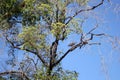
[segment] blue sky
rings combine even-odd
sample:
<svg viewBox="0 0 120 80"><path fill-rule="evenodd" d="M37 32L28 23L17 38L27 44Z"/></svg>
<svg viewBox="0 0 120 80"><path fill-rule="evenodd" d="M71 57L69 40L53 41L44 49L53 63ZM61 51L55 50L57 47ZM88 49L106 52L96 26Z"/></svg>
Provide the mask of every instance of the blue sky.
<svg viewBox="0 0 120 80"><path fill-rule="evenodd" d="M79 74L79 80L108 80L106 79L113 80L120 80L120 48L118 49L113 49L111 42L107 42L110 40L106 39L101 39L97 41L99 41L103 44L99 46L98 45L94 46L87 46L82 49L77 49L73 52L68 55L63 61L62 63L64 68L66 69L73 70L77 71ZM115 36L120 39L120 0L111 0L111 5L107 3L103 3L105 4L95 10L96 14L99 15L99 19L102 19L102 21L100 21L100 29L98 31L107 33L108 34L112 36ZM87 24L86 22L86 26L90 26L88 25L91 24L92 21L88 22ZM78 37L77 37L74 39L78 39ZM120 44L118 44L119 45L120 47ZM116 10L118 11L115 11Z"/></svg>
<svg viewBox="0 0 120 80"><path fill-rule="evenodd" d="M118 49L113 49L113 48L110 42L106 41L109 39L100 39L96 40L99 41L103 44L99 46L100 45L87 46L81 49L77 49L73 52L71 52L68 56L63 59L62 64L63 68L69 70L74 71L74 70L78 72L79 74L79 80L107 80L105 79L109 77L109 80L120 80L120 50ZM112 36L115 36L119 38L120 40L120 0L111 0L112 4L111 6L109 3L106 3L100 7L95 10L95 13L100 16L97 17L100 19L100 22L97 23L100 23L100 29L99 29L96 31L103 32L104 32ZM5 48L0 46L0 50L2 50L2 52L0 54L0 65L5 64L1 62L6 59L5 54L3 56L4 49ZM93 23L92 17L87 20L89 22L86 22L85 27L87 27L87 28L85 28L87 31L88 27L89 26L94 24L90 24ZM68 43L74 39L78 39L78 36L74 35L70 35L72 36L72 40L71 38ZM0 44L4 44L2 40L1 39ZM117 11L115 11L114 8L117 9L119 10ZM64 47L63 43L61 46L62 47ZM107 75L106 73L107 71Z"/></svg>

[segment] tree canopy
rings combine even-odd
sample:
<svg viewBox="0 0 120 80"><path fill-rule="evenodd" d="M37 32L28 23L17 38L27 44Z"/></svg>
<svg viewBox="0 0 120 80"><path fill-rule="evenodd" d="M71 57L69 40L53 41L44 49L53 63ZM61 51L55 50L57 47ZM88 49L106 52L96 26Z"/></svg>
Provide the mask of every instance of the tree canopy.
<svg viewBox="0 0 120 80"><path fill-rule="evenodd" d="M38 79L45 80L77 80L78 75L77 72L73 71L63 70L61 66L61 62L69 53L74 51L77 48L81 48L86 45L91 45L90 41L95 37L104 36L106 35L104 33L100 33L96 34L92 32L99 26L97 25L91 29L91 30L86 33L84 33L82 23L83 25L84 20L80 17L79 17L82 12L85 12L93 10L100 6L104 3L104 0L102 0L93 6L87 7L89 3L89 0L1 0L0 7L0 30L2 34L2 36L6 41L7 45L9 49L8 54L12 54L13 56L12 60L7 62L14 67L17 66L18 68L17 70L13 71L6 72L0 73L0 75L4 75L9 74L14 79L20 79L22 78L26 80L32 80L30 79L36 80L40 80ZM80 36L77 43L72 42L66 45L70 46L69 47L65 52L59 49L59 45L66 40L69 39L68 35L72 35L70 34L77 34ZM19 50L24 52L25 56L19 63L19 67L14 61L16 52L16 50ZM94 43L92 44L97 44L99 45L101 43ZM21 23L22 25L23 26L19 27L18 27Z"/></svg>

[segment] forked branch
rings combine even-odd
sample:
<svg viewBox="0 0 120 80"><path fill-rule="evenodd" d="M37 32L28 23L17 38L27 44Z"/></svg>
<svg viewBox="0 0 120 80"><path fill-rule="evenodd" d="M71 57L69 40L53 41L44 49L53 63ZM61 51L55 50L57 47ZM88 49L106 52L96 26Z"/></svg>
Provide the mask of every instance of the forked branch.
<svg viewBox="0 0 120 80"><path fill-rule="evenodd" d="M95 26L95 27L91 29L88 33L85 33L87 34L83 36L83 34L81 38L80 37L80 42L78 44L71 46L71 48L66 51L63 56L60 57L56 62L55 64L54 62L54 66L55 66L61 62L69 53L73 51L77 48L80 47L81 48L86 45L88 44L89 45L93 45L93 44L100 45L100 43L91 43L89 44L89 40L90 41L94 39L93 38L96 36L100 37L101 36L105 36L107 35L103 33L97 34L93 34L92 31L93 31L99 26ZM87 35L90 35L90 37L86 39L85 39Z"/></svg>

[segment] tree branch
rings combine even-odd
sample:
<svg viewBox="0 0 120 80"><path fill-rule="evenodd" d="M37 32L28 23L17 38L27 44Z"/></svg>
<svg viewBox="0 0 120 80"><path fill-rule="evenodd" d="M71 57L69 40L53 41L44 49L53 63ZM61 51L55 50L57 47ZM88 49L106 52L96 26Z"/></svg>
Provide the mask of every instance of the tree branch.
<svg viewBox="0 0 120 80"><path fill-rule="evenodd" d="M97 43L93 42L95 43L90 43L87 45L101 45L101 43Z"/></svg>
<svg viewBox="0 0 120 80"><path fill-rule="evenodd" d="M79 43L74 46L73 45L70 49L69 48L67 52L65 52L65 53L57 62L52 65L55 66L61 62L65 57L66 55L74 50L79 47L82 47L84 44L81 42Z"/></svg>
<svg viewBox="0 0 120 80"><path fill-rule="evenodd" d="M20 50L24 50L31 53L35 54L41 61L45 66L48 66L44 59L42 57L39 53L28 49L20 49L22 48L18 47L22 45L16 46L15 46L13 42L9 40L7 36L5 36L6 40L10 43L12 47Z"/></svg>
<svg viewBox="0 0 120 80"><path fill-rule="evenodd" d="M94 36L104 36L102 35L106 36L105 35L104 33L98 34L96 34L90 33L95 30L98 26L95 27L86 34L85 36L81 35L80 41L81 42L77 44L72 46L71 48L66 51L68 52L64 52L66 53L56 61L57 62L52 65L55 66L63 60L68 54L69 53L76 49L76 48L80 47L80 48L85 45L87 44L90 45L96 44L100 45L100 43L93 43L89 44L87 43L91 40L93 40ZM90 38L86 39L84 38L88 35L90 35Z"/></svg>
<svg viewBox="0 0 120 80"><path fill-rule="evenodd" d="M52 44L50 48L50 61L49 68L48 72L50 76L51 72L51 71L54 66L53 65L55 61L56 56L57 54L56 55L58 44L59 40L56 39Z"/></svg>
<svg viewBox="0 0 120 80"><path fill-rule="evenodd" d="M89 35L89 34L99 27L98 24L93 28L89 31L89 32L85 34L85 36Z"/></svg>
<svg viewBox="0 0 120 80"><path fill-rule="evenodd" d="M104 33L98 34L96 34L90 33L91 37L88 39L84 41L89 41L93 39L94 36L104 36L102 35L106 36L105 35Z"/></svg>
<svg viewBox="0 0 120 80"><path fill-rule="evenodd" d="M28 59L32 61L36 70L38 70L37 66L38 60L38 58L36 62L35 61L33 58L27 57Z"/></svg>
<svg viewBox="0 0 120 80"><path fill-rule="evenodd" d="M4 75L13 74L20 74L22 78L23 77L27 79L25 80L30 80L28 76L23 72L19 71L9 71L5 72L1 72L0 75Z"/></svg>
<svg viewBox="0 0 120 80"><path fill-rule="evenodd" d="M104 0L100 0L102 1L100 3L96 5L91 7L91 8L86 9L82 9L75 13L74 15L67 18L65 19L69 19L66 23L66 25L75 17L82 12L89 11L93 10L103 4Z"/></svg>

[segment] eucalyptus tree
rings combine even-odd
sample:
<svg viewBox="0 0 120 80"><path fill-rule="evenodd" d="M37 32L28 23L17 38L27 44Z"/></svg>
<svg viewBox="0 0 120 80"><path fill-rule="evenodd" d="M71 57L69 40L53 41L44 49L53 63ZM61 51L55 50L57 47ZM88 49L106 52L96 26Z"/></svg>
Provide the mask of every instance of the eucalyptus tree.
<svg viewBox="0 0 120 80"><path fill-rule="evenodd" d="M78 74L74 71L63 70L60 63L69 53L75 51L75 49L80 48L80 49L84 46L93 44L88 42L90 42L96 36L101 36L106 34L97 33L99 34L92 33L98 26L96 25L95 27L91 28L91 30L86 33L81 29L85 28L82 25L84 21L81 17L84 16L79 14L84 13L95 9L100 6L104 3L104 0L102 0L96 4L88 7L90 1L88 0L1 0L0 7L0 29L2 36L6 40L7 46L9 49L8 54L12 54L14 59L16 58L15 55L19 49L20 52L17 54L19 54L23 53L25 57L20 61L19 60L16 64L14 60L11 60L11 64L10 63L10 61L7 62L15 68L17 65L17 69L13 71L8 71L0 73L0 75L6 75L10 74L14 79L22 79L20 78L27 80L31 79L36 80L77 80ZM70 39L69 35L71 35L72 34L76 34L79 36L77 42L71 42L68 44L64 42ZM63 44L68 46L65 51L62 51L58 45ZM100 44L98 43L93 43L94 44Z"/></svg>

